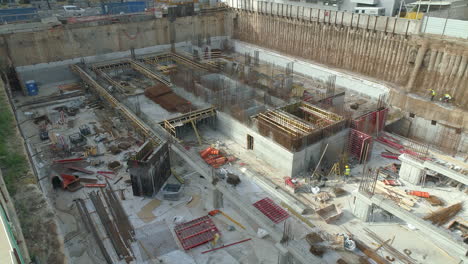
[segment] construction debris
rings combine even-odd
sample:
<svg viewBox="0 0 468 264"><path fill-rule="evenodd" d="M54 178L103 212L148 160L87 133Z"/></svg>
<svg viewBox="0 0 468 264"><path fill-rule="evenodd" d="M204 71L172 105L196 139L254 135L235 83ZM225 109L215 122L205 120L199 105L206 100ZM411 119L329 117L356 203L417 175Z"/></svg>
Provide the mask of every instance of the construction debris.
<svg viewBox="0 0 468 264"><path fill-rule="evenodd" d="M122 166L123 165L119 162L117 161L113 161L108 164L108 169L116 171L120 169Z"/></svg>
<svg viewBox="0 0 468 264"><path fill-rule="evenodd" d="M388 243L382 239L375 233L367 228L364 228L365 232L380 245L386 250L391 253L394 257L390 257L392 258L396 257L401 261L408 264L414 264L416 263L413 259L406 255L402 253L396 249Z"/></svg>
<svg viewBox="0 0 468 264"><path fill-rule="evenodd" d="M332 191L335 196L336 197L340 197L346 194L348 192L342 188L338 187L334 187Z"/></svg>
<svg viewBox="0 0 468 264"><path fill-rule="evenodd" d="M396 187L391 187L393 186L387 185L381 181L377 181L376 184L375 188L375 192L378 193L382 194L386 196L390 199L392 200L398 205L404 209L408 211L411 211L413 206L417 203L418 199L411 195L409 195Z"/></svg>
<svg viewBox="0 0 468 264"><path fill-rule="evenodd" d="M433 224L438 225L442 225L446 223L459 212L460 212L462 208L462 204L461 202L452 205L445 208L440 209L424 217L425 218L422 219L431 221Z"/></svg>
<svg viewBox="0 0 468 264"><path fill-rule="evenodd" d="M436 196L432 195L431 195L425 200L427 201L433 206L440 206L444 205L444 203L441 199Z"/></svg>
<svg viewBox="0 0 468 264"><path fill-rule="evenodd" d="M234 186L237 186L241 181L239 177L239 176L236 175L232 173L228 173L227 176L227 183L228 183Z"/></svg>
<svg viewBox="0 0 468 264"><path fill-rule="evenodd" d="M389 262L376 253L376 252L365 244L365 243L353 236L353 240L355 241L356 247L360 250L368 257L374 261L378 264L389 264ZM364 261L367 261L363 263L370 263L366 260Z"/></svg>
<svg viewBox="0 0 468 264"><path fill-rule="evenodd" d="M316 210L316 212L325 222L329 224L335 221L341 217L343 213L341 209L339 208L334 204L330 204L330 205L324 207L320 209Z"/></svg>
<svg viewBox="0 0 468 264"><path fill-rule="evenodd" d="M65 190L72 191L70 192L75 192L83 187L80 183L80 178L74 175L64 174L60 174L60 176L56 176L52 177L52 184L54 188L60 187Z"/></svg>

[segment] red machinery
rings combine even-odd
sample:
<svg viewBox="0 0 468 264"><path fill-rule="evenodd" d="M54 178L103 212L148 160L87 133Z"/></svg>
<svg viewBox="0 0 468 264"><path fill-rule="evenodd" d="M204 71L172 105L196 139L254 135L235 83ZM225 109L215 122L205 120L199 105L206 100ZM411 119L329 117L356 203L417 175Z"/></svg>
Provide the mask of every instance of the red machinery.
<svg viewBox="0 0 468 264"><path fill-rule="evenodd" d="M52 183L55 188L57 187L61 187L62 189L74 192L82 188L83 187L80 183L79 181L79 177L78 177L74 175L64 174L60 174L60 176L54 176L52 179Z"/></svg>
<svg viewBox="0 0 468 264"><path fill-rule="evenodd" d="M290 177L284 177L284 179L285 185L286 185L294 189L299 188L301 184Z"/></svg>

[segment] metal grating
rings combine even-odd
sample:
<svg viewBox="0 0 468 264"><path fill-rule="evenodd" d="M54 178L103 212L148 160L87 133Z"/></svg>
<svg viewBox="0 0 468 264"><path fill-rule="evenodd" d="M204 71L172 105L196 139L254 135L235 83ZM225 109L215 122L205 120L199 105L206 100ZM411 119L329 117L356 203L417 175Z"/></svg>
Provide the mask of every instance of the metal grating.
<svg viewBox="0 0 468 264"><path fill-rule="evenodd" d="M290 216L289 215L286 211L276 204L269 198L265 198L261 200L260 200L253 204L254 208L255 207L275 223L278 223L288 218Z"/></svg>
<svg viewBox="0 0 468 264"><path fill-rule="evenodd" d="M185 223L180 224L175 226L174 230L177 236L185 251L213 240L216 233L220 234L219 231L213 222L208 216L204 216Z"/></svg>

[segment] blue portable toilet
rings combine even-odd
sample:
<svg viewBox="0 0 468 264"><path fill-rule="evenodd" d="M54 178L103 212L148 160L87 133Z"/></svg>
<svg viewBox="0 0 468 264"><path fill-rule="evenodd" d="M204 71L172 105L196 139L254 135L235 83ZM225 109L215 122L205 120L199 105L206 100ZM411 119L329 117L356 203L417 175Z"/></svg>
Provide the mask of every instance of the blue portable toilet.
<svg viewBox="0 0 468 264"><path fill-rule="evenodd" d="M38 87L35 81L34 80L30 80L25 82L28 94L30 96L38 95L39 91L38 92Z"/></svg>

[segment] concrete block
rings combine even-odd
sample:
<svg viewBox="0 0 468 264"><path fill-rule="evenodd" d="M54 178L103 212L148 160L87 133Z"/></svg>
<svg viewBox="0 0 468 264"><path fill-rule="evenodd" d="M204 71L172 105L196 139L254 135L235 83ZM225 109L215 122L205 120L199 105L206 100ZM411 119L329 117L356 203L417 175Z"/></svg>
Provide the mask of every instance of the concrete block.
<svg viewBox="0 0 468 264"><path fill-rule="evenodd" d="M355 198L353 210L353 214L358 218L365 222L369 221L370 215L371 215L372 203L365 197L362 194L358 193L355 196Z"/></svg>
<svg viewBox="0 0 468 264"><path fill-rule="evenodd" d="M412 158L411 158L405 154L399 156L399 158L402 162L401 167L399 173L400 178L403 180L408 182L412 184L420 184L421 180L425 173L425 171L424 167L422 163Z"/></svg>

